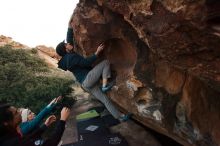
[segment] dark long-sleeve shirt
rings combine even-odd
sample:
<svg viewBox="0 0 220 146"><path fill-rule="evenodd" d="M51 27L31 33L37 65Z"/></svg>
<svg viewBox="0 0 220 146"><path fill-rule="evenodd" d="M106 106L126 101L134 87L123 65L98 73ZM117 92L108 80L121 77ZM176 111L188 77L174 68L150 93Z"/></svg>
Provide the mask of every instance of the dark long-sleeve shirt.
<svg viewBox="0 0 220 146"><path fill-rule="evenodd" d="M31 135L28 135L24 137L20 137L16 132L9 134L2 138L1 137L0 144L2 146L39 146L57 146L61 138L65 128L65 121L60 120L57 124L55 129L54 130L53 134L46 140L41 139L41 134L45 131L46 127L47 126L42 126L34 131Z"/></svg>
<svg viewBox="0 0 220 146"><path fill-rule="evenodd" d="M89 71L93 68L90 66L94 63L97 58L97 56L95 54L89 57L85 58L82 56L76 53L67 53L66 55L62 57L60 61L58 63L58 67L66 71L67 70L68 70L73 73L76 78L78 82L82 83L84 80ZM69 43L74 46L74 37L73 30L72 28L68 28L66 40L67 40L67 43Z"/></svg>
<svg viewBox="0 0 220 146"><path fill-rule="evenodd" d="M83 82L85 78L88 73L92 68L91 66L97 58L97 56L95 54L89 57L85 58L82 56L76 53L69 53L67 54L61 58L61 59L58 63L58 67L66 71L67 70L71 71L79 82L81 83Z"/></svg>
<svg viewBox="0 0 220 146"><path fill-rule="evenodd" d="M68 28L67 33L66 39L67 43L69 43L74 46L74 39L73 28Z"/></svg>

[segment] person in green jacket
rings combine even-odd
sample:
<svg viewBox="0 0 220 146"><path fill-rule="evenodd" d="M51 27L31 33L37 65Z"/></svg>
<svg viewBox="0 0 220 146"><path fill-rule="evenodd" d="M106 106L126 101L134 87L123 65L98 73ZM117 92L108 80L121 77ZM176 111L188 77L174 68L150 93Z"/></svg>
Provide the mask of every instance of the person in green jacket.
<svg viewBox="0 0 220 146"><path fill-rule="evenodd" d="M20 125L21 133L24 135L29 134L31 132L41 124L43 119L49 115L52 111L57 103L58 102L61 100L62 96L58 96L60 97L55 98L43 109L41 111L38 115L35 115L35 113L33 113L30 109L20 108L21 115L22 119L22 123Z"/></svg>

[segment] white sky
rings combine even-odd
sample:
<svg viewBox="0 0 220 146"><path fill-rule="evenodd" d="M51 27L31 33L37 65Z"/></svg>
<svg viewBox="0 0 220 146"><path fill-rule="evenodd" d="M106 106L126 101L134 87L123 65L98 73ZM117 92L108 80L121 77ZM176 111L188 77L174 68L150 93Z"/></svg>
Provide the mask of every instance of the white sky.
<svg viewBox="0 0 220 146"><path fill-rule="evenodd" d="M69 19L74 10L75 7L79 0L0 0L0 35L4 35L13 38L13 40L21 43L26 45L30 47L34 47L38 45L43 45L50 46L55 48L58 43L66 38L66 35L68 24Z"/></svg>

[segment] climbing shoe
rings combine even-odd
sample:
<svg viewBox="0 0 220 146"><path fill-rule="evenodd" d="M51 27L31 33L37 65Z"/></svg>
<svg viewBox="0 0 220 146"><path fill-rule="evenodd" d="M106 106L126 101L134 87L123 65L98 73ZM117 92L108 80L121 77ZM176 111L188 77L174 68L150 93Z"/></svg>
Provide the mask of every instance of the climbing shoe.
<svg viewBox="0 0 220 146"><path fill-rule="evenodd" d="M104 92L104 93L108 91L113 87L109 85L106 86L101 88L102 92Z"/></svg>
<svg viewBox="0 0 220 146"><path fill-rule="evenodd" d="M115 81L113 81L111 82L105 86L103 87L101 87L102 92L106 93L108 91L112 88L115 83Z"/></svg>
<svg viewBox="0 0 220 146"><path fill-rule="evenodd" d="M119 117L119 121L121 122L125 122L129 120L132 116L132 113L127 113L129 114L123 114L123 115Z"/></svg>

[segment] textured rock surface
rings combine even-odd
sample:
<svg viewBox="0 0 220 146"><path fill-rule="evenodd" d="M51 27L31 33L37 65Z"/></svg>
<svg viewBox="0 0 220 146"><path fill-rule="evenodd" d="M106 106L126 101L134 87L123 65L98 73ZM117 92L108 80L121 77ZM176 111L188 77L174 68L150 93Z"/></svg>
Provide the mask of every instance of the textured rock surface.
<svg viewBox="0 0 220 146"><path fill-rule="evenodd" d="M0 35L0 47L3 46L7 45L11 45L14 49L22 49L20 48L25 49L29 49L31 48L27 46L18 42L14 41L13 40L11 37L3 36L5 35Z"/></svg>
<svg viewBox="0 0 220 146"><path fill-rule="evenodd" d="M75 39L79 47L78 52L84 55L90 55L97 47L102 42L106 41L106 48L103 56L111 61L112 69L116 74L116 86L108 94L115 103L124 110L135 114L135 118L147 126L174 139L184 145L220 145L220 85L220 2L217 0L199 0L195 1L185 0L180 0L176 1L170 0L81 0L74 12L74 33Z"/></svg>
<svg viewBox="0 0 220 146"><path fill-rule="evenodd" d="M40 58L44 59L45 62L51 67L57 68L58 64L57 66L57 61L59 58L59 57L56 53L54 48L50 47L47 47L43 45L38 45L40 46L36 46L37 52Z"/></svg>

